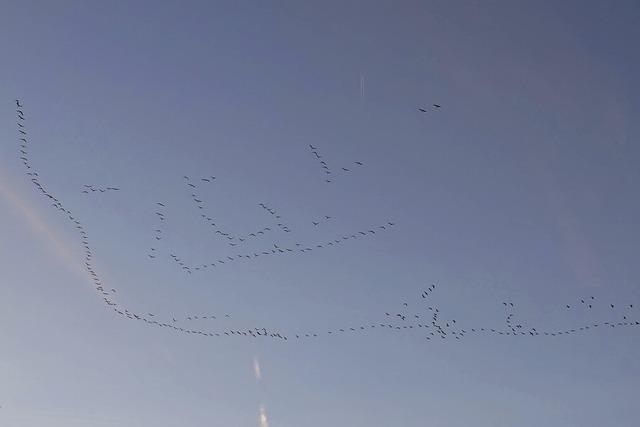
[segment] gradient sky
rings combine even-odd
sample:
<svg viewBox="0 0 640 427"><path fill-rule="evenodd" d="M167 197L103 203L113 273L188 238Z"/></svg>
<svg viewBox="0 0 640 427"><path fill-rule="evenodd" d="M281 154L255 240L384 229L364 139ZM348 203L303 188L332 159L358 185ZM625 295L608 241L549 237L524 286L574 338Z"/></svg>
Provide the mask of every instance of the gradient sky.
<svg viewBox="0 0 640 427"><path fill-rule="evenodd" d="M607 309L640 302L638 250L640 231L638 120L640 60L640 6L634 1L338 2L65 2L3 1L0 17L0 266L0 425L9 427L150 426L378 426L636 426L640 417L640 328L618 328L560 337L467 336L462 340L426 341L424 331L376 331L298 341L210 338L180 334L118 317L102 303L83 267L82 249L73 228L30 183L18 158L14 99L21 98L29 131L31 160L49 189L79 217L91 235L96 265L106 288L117 288L117 300L140 311L176 316L186 313L216 313L221 319L201 321L211 328L243 328L261 324L291 334L385 321L384 311L423 310L418 295L431 284L438 284L433 296L443 315L465 326L505 327L504 301L515 301L519 320L540 330L565 329L595 322L640 319L638 310ZM217 178L198 191L228 228L243 234L270 222L258 202L278 208L296 234L265 240L254 248L320 241L393 220L394 228L326 250L234 264L187 276L166 255L170 248L199 263L236 253L202 226L181 176ZM359 160L365 165L327 185L308 144L316 146L335 170ZM167 204L167 230L156 260L149 259L158 200ZM562 309L592 294L599 303L592 311ZM82 194L83 184L120 187L120 192ZM310 222L325 215L332 220L315 227Z"/></svg>

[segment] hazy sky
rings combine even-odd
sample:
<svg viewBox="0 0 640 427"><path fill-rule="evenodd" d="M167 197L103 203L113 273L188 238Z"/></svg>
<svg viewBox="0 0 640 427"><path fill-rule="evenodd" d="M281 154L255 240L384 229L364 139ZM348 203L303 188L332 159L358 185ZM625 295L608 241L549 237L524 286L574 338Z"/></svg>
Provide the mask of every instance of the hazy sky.
<svg viewBox="0 0 640 427"><path fill-rule="evenodd" d="M640 327L604 328L555 337L470 334L461 340L432 338L422 329L379 329L328 335L326 331L390 321L384 312L430 315L419 293L437 283L428 303L438 305L442 321L456 319L459 328L505 328L505 300L516 304L514 321L541 331L565 330L595 323L640 320L640 265L637 261L640 174L638 141L640 8L635 1L335 2L58 2L2 1L0 19L0 339L0 425L9 427L330 426L636 426L640 417ZM96 270L120 305L205 330L245 329L262 326L288 334L289 340L183 334L116 315L98 296L83 264L83 251L74 225L32 186L20 161L14 99L24 105L30 161L49 190L69 208L89 232ZM235 248L203 222L190 194L198 194L219 225L241 236L270 226L273 230ZM239 260L235 254L294 247L298 242L315 250ZM195 265L233 258L221 266L188 274L169 256L171 252ZM328 247L324 242L390 223L395 226ZM331 184L308 145L313 144L333 171ZM277 211L290 233L283 233L260 202ZM82 193L85 185L118 187L120 191ZM163 202L166 220L159 224L156 202ZM216 315L216 319L185 320L191 314ZM589 310L579 300L594 296ZM296 341L299 333L320 336ZM186 174L198 189L187 187Z"/></svg>

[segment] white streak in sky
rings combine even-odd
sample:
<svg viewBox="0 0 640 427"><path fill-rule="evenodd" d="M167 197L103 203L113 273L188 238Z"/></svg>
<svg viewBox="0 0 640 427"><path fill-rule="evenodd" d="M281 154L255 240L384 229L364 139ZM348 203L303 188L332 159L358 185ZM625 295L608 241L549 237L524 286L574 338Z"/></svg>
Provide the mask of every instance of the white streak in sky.
<svg viewBox="0 0 640 427"><path fill-rule="evenodd" d="M257 381L261 380L261 370L258 358L257 356L254 356L253 362L253 366L254 374Z"/></svg>
<svg viewBox="0 0 640 427"><path fill-rule="evenodd" d="M365 96L364 91L364 85L365 85L364 81L364 77L361 73L360 78L360 96L363 101Z"/></svg>
<svg viewBox="0 0 640 427"><path fill-rule="evenodd" d="M268 421L265 408L261 403L260 408L260 427L269 427Z"/></svg>

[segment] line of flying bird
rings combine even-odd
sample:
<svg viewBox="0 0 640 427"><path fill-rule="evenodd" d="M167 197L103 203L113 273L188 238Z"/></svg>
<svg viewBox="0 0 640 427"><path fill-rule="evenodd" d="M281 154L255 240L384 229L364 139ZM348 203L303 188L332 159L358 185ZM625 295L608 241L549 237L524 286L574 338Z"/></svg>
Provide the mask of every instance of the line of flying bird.
<svg viewBox="0 0 640 427"><path fill-rule="evenodd" d="M409 302L402 303L401 309L396 312L385 312L378 320L355 326L328 329L325 333L312 332L285 333L276 329L261 327L226 328L213 330L197 329L179 326L181 321L231 319L230 313L220 316L210 315L177 315L161 316L147 312L133 311L116 301L115 297L117 290L104 285L96 269L88 232L82 222L57 198L44 186L40 176L31 163L28 149L30 145L27 135L25 115L20 101L16 99L19 152L18 156L25 169L25 173L37 191L51 202L51 206L68 219L77 233L83 253L84 266L92 280L95 289L107 306L123 318L144 323L149 326L165 328L180 333L198 335L205 337L235 337L270 338L283 341L291 339L297 340L380 329L397 331L408 330L424 330L426 340L438 337L442 339L453 338L459 340L467 335L478 334L486 334L533 337L542 336L561 336L619 327L640 326L636 312L638 307L632 303L614 304L596 304L596 298L592 296L580 299L576 304L566 304L564 309L568 311L580 310L584 313L591 313L593 309L604 307L616 317L605 321L584 323L579 326L546 330L529 326L525 327L522 322L516 320L515 304L511 302L502 302L507 312L504 328L481 327L477 325L463 326L455 319L442 320L440 307L430 302L436 286L432 285L421 293L417 304L418 310L409 311ZM339 238L314 247L301 245L294 247L274 247L263 254L283 253L297 251L304 252L338 244L343 241L375 234L377 229L370 229ZM156 215L160 223L165 222L165 214L159 209ZM162 239L162 228L155 228L157 241ZM263 255L262 254L237 255L246 259ZM383 230L395 224L389 222L378 228ZM203 182L213 181L214 177L202 179ZM158 208L164 208L164 203L158 202Z"/></svg>
<svg viewBox="0 0 640 427"><path fill-rule="evenodd" d="M170 257L181 270L188 274L204 271L239 260L252 260L270 255L278 255L307 253L324 248L338 247L346 241L374 235L395 226L394 222L388 221L383 224L364 228L360 230L334 237L329 240L323 239L313 243L307 243L293 242L286 244L273 241L265 247L239 253L235 251L201 263L186 260L183 256L178 255L174 248L168 247L167 251ZM291 228L285 223L280 213L272 207L264 203L258 203L259 207L270 214L273 224L243 235L234 234L219 225L220 223L207 208L205 197L199 194L200 190L199 184L188 175L184 175L183 179L199 216L212 233L217 237L227 242L229 246L235 247L253 240L264 237L279 230L284 233L292 233ZM150 259L158 259L157 244L162 240L165 233L164 225L166 220L166 202L156 202L156 210L155 214L158 220L154 233L155 242L147 255ZM322 219L312 220L311 224L315 227L333 218L326 214ZM200 180L211 184L216 177L212 177Z"/></svg>
<svg viewBox="0 0 640 427"><path fill-rule="evenodd" d="M103 187L86 184L85 183L84 188L81 192L84 194L88 194L91 192L98 192L103 193L111 191L119 191L120 189L116 187Z"/></svg>
<svg viewBox="0 0 640 427"><path fill-rule="evenodd" d="M318 148L311 144L309 144L309 148L312 154L314 155L324 174L324 180L327 184L333 182L332 176L335 175L325 159L319 152ZM355 161L352 163L355 167L359 167L365 165L360 161ZM346 173L350 173L353 171L346 167L341 167L341 172Z"/></svg>

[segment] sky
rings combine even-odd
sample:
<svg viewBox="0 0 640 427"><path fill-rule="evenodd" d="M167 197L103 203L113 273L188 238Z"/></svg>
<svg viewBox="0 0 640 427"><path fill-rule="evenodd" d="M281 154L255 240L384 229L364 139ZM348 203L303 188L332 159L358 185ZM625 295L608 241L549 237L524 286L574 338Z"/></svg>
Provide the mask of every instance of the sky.
<svg viewBox="0 0 640 427"><path fill-rule="evenodd" d="M132 2L4 1L0 18L0 369L0 425L9 427L142 426L525 426L635 426L640 416L640 325L640 266L636 258L640 229L638 122L640 58L637 2L551 1ZM26 154L40 184L74 214L71 220L34 186L21 159ZM91 271L87 271L85 253L74 219L90 237ZM18 121L26 127L28 154L20 153ZM431 319L435 307L447 336L442 339ZM91 278L97 274L110 306ZM245 336L249 329L279 336Z"/></svg>

